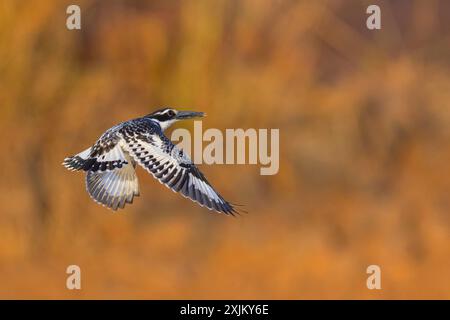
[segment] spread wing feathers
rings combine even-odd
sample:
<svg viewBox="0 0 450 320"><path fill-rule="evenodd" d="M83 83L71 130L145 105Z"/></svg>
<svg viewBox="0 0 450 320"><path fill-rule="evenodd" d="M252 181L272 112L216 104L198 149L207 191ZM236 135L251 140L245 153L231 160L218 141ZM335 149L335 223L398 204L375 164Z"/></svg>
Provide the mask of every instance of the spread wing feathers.
<svg viewBox="0 0 450 320"><path fill-rule="evenodd" d="M128 151L135 161L143 167L163 184L175 192L179 192L184 196L211 210L233 215L237 212L230 203L223 199L221 195L213 189L205 177L182 150L173 145L171 141L163 135L141 136L126 139L123 148Z"/></svg>
<svg viewBox="0 0 450 320"><path fill-rule="evenodd" d="M133 203L133 196L139 196L139 186L134 167L130 162L121 168L105 171L88 171L86 175L86 188L89 194L94 201L114 210L125 207L125 203Z"/></svg>
<svg viewBox="0 0 450 320"><path fill-rule="evenodd" d="M109 171L118 168L119 169L128 164L128 161L121 147L117 144L109 149L102 148L97 144L74 156L64 159L63 164L66 168L72 171L78 170L91 171Z"/></svg>

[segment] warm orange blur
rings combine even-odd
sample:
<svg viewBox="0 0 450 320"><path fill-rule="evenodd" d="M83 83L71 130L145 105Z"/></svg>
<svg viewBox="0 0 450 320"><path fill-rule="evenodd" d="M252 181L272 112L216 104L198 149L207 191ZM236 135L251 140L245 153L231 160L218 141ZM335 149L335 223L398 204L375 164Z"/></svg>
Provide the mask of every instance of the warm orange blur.
<svg viewBox="0 0 450 320"><path fill-rule="evenodd" d="M263 1L259 0L169 1L62 1L5 1L0 3L0 134L2 138L0 194L2 206L0 217L0 298L450 298L450 170L450 1ZM261 176L257 165L201 165L201 170L226 199L245 204L249 213L237 218L211 213L163 187L143 170L138 170L142 195L117 215L93 202L85 191L84 174L68 172L61 164L63 158L86 149L106 129L119 122L146 114L161 106L173 106L207 112L203 128L280 128L280 172L274 176ZM365 25L367 5L377 2L382 9L382 30L369 32ZM82 31L66 30L66 6L76 2L82 9ZM82 269L82 291L66 290L66 266L77 263ZM366 289L366 267L374 263L382 267L382 291ZM176 126L192 128L191 121Z"/></svg>

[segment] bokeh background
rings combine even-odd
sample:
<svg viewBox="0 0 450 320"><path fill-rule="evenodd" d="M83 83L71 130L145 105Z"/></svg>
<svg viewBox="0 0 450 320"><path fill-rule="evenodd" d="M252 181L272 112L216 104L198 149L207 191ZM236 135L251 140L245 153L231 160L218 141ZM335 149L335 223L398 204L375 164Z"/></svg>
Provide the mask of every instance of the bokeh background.
<svg viewBox="0 0 450 320"><path fill-rule="evenodd" d="M348 298L450 298L450 143L450 1L440 0L350 1L266 1L262 0L166 1L76 1L82 12L82 30L66 30L66 8L74 1L5 1L0 2L0 132L2 144L0 155L0 298ZM203 128L280 128L280 170L276 176L261 176L256 165L201 165L201 169L218 190L231 201L245 204L248 214L235 218L212 213L165 189L142 170L138 170L142 195L117 215L92 202L85 191L83 174L67 172L60 164L64 157L84 150L106 129L121 121L141 116L165 105L208 112ZM365 27L367 5L377 3L382 9L382 30L370 31ZM82 271L82 291L65 289L67 265L78 264ZM382 291L366 289L366 268L373 263L382 268ZM192 122L178 125L192 130Z"/></svg>

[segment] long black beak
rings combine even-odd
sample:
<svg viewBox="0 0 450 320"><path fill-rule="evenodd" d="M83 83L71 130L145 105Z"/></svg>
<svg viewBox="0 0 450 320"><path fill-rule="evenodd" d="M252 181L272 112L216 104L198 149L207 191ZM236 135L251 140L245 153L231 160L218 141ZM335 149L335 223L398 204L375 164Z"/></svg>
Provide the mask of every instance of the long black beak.
<svg viewBox="0 0 450 320"><path fill-rule="evenodd" d="M205 115L203 112L185 111L178 111L176 115L176 119L187 119L199 117L203 117Z"/></svg>

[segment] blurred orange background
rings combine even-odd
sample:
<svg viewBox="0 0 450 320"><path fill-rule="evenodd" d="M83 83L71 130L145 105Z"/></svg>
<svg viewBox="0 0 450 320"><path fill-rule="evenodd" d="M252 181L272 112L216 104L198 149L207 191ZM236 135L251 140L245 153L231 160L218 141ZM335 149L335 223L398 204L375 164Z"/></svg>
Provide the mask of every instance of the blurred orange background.
<svg viewBox="0 0 450 320"><path fill-rule="evenodd" d="M0 133L2 137L0 194L2 206L0 217L0 298L262 298L266 299L341 298L351 299L450 298L450 172L448 168L450 157L450 2L445 0L373 1L267 1L256 0L172 1L5 1L0 3ZM108 128L119 122L148 114L163 105L208 112L203 128L280 128L280 171L275 176L261 176L256 165L203 165L199 167L227 200L245 204L248 214L235 218L213 213L166 189L144 171L138 170L142 195L117 215L93 202L85 191L84 174L68 172L61 164L63 158L86 149ZM381 7L382 29L374 32L366 29L366 6L377 3ZM66 30L66 7L72 3L81 6L82 30ZM66 268L73 263L81 267L82 291L66 290ZM366 268L372 264L382 267L382 290L368 290ZM192 129L192 121L176 125Z"/></svg>

